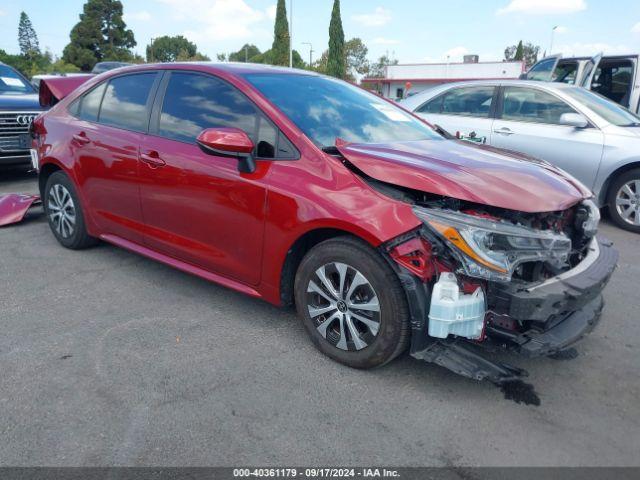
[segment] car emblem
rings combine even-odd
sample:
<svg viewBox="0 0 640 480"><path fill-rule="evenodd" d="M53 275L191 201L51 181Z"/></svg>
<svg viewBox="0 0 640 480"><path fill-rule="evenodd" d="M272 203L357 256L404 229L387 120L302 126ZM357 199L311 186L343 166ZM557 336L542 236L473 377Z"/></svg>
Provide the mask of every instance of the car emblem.
<svg viewBox="0 0 640 480"><path fill-rule="evenodd" d="M16 121L19 125L23 126L27 126L31 124L36 117L38 115L19 115L16 117Z"/></svg>

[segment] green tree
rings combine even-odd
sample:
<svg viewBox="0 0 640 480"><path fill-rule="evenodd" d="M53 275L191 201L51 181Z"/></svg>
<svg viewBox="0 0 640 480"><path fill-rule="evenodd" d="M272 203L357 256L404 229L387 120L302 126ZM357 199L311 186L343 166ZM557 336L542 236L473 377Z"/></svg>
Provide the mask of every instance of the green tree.
<svg viewBox="0 0 640 480"><path fill-rule="evenodd" d="M261 54L259 48L252 44L245 44L241 49L236 52L229 53L228 57L228 61L233 62L247 62L253 58ZM287 65L288 63L288 56L287 58Z"/></svg>
<svg viewBox="0 0 640 480"><path fill-rule="evenodd" d="M353 38L345 43L345 58L347 70L347 78L350 80L355 80L356 75L367 75L369 71L370 67L367 57L368 53L368 49L360 38Z"/></svg>
<svg viewBox="0 0 640 480"><path fill-rule="evenodd" d="M72 29L70 35L70 42L63 51L63 61L76 65L83 70L91 70L97 62L108 60L127 61L133 60L134 56L130 50L136 45L133 32L127 29L122 17L123 13L122 3L118 0L87 0L80 15L80 20Z"/></svg>
<svg viewBox="0 0 640 480"><path fill-rule="evenodd" d="M516 45L509 46L505 50L505 61L513 61L524 60L527 68L537 62L538 56L541 48L530 43L524 43L521 41ZM521 48L521 54L517 51Z"/></svg>
<svg viewBox="0 0 640 480"><path fill-rule="evenodd" d="M524 58L524 51L523 44L522 40L520 40L517 46L514 56L514 60L518 61L522 61Z"/></svg>
<svg viewBox="0 0 640 480"><path fill-rule="evenodd" d="M20 15L18 30L18 40L21 54L26 57L32 57L41 54L37 35L27 14L23 10Z"/></svg>
<svg viewBox="0 0 640 480"><path fill-rule="evenodd" d="M276 16L274 28L274 39L272 47L270 51L270 60L268 63L275 65L289 65L289 59L290 37L286 11L285 0L278 0L276 11Z"/></svg>
<svg viewBox="0 0 640 480"><path fill-rule="evenodd" d="M339 78L346 78L346 68L345 45L344 33L341 20L340 11L340 0L334 0L329 30L329 50L327 64L327 74Z"/></svg>
<svg viewBox="0 0 640 480"><path fill-rule="evenodd" d="M371 64L369 72L367 76L371 78L383 78L386 73L385 71L387 66L392 65L398 65L398 59L391 59L387 54L380 56L377 61Z"/></svg>
<svg viewBox="0 0 640 480"><path fill-rule="evenodd" d="M180 35L176 36L164 36L155 38L151 44L146 47L146 57L148 62L170 62L196 60L208 60L208 58L197 51L197 46L183 36Z"/></svg>

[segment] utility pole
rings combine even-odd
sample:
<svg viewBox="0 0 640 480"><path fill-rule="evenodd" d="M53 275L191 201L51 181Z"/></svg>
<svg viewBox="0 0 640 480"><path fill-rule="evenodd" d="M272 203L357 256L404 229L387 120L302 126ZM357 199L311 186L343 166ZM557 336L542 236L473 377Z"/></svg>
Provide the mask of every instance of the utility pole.
<svg viewBox="0 0 640 480"><path fill-rule="evenodd" d="M152 63L154 62L153 50L154 38L151 38L150 49L150 53L149 62Z"/></svg>
<svg viewBox="0 0 640 480"><path fill-rule="evenodd" d="M311 69L312 63L312 55L314 51L311 43L309 42L302 42L303 45L309 45L310 50L309 51L309 66Z"/></svg>
<svg viewBox="0 0 640 480"><path fill-rule="evenodd" d="M554 26L552 29L551 34L551 38L549 51L549 55L552 55L553 53L552 49L553 47L554 38L554 34L558 26Z"/></svg>
<svg viewBox="0 0 640 480"><path fill-rule="evenodd" d="M293 66L293 56L292 54L293 50L292 46L293 42L293 0L290 0L290 10L289 33L290 38L289 47L289 65L291 69Z"/></svg>
<svg viewBox="0 0 640 480"><path fill-rule="evenodd" d="M245 44L244 50L245 54L245 63L248 63L248 45Z"/></svg>

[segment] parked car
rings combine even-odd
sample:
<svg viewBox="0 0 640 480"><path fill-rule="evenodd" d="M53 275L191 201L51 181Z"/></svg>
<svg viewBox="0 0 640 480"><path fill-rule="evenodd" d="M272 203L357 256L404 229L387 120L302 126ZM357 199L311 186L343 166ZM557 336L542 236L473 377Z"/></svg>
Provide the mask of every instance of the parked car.
<svg viewBox="0 0 640 480"><path fill-rule="evenodd" d="M0 61L0 166L28 164L31 160L30 153L31 139L29 133L29 128L32 121L44 109L40 106L36 91L26 78L16 70Z"/></svg>
<svg viewBox="0 0 640 480"><path fill-rule="evenodd" d="M561 83L549 83L515 80L511 81L476 81L445 85L406 100L402 105L429 121L449 131L498 148L517 151L549 162L567 171L595 192L597 206L608 207L612 220L621 227L634 232L640 232L640 118L606 98L584 89Z"/></svg>
<svg viewBox="0 0 640 480"><path fill-rule="evenodd" d="M546 57L532 66L522 77L522 79L565 83L586 88L602 95L619 104L635 113L640 112L640 55L636 54L625 55L605 56L601 54L591 57L579 57L563 58L561 54Z"/></svg>
<svg viewBox="0 0 640 480"><path fill-rule="evenodd" d="M394 104L347 83L305 71L246 64L175 64L133 66L93 78L63 98L34 124L34 144L39 160L39 183L47 218L54 236L65 248L82 249L103 240L279 306L294 304L315 346L334 360L362 369L385 364L409 347L413 355L472 378L503 382L515 380L523 371L480 356L476 348L501 346L526 355L551 355L564 349L594 327L603 306L601 293L616 264L617 254L609 242L595 238L599 215L588 190L563 171L518 156L443 138L424 122Z"/></svg>
<svg viewBox="0 0 640 480"><path fill-rule="evenodd" d="M114 69L131 65L133 64L126 62L108 61L105 62L100 62L96 63L91 72L91 73L95 74L99 74Z"/></svg>

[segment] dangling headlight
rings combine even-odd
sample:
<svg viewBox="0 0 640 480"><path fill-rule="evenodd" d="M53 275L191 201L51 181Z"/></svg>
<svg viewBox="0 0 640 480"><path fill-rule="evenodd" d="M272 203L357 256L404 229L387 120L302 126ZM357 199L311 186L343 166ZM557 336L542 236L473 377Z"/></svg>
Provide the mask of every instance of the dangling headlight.
<svg viewBox="0 0 640 480"><path fill-rule="evenodd" d="M571 241L568 236L548 231L537 230L523 226L484 218L453 211L414 207L414 213L451 248L452 252L458 257L467 275L495 281L510 281L515 268L522 263L539 261L548 262L558 268L566 265L571 249Z"/></svg>

